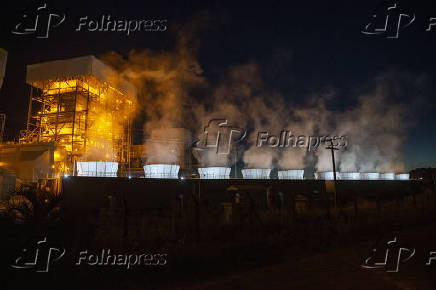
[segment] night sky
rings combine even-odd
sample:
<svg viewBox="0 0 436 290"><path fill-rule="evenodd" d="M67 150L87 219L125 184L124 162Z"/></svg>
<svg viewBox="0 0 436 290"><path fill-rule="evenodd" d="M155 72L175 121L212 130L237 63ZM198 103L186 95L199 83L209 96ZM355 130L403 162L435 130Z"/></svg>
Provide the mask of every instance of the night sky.
<svg viewBox="0 0 436 290"><path fill-rule="evenodd" d="M25 84L25 65L49 60L69 58L91 54L99 56L113 50L125 56L132 49L170 50L186 23L194 23L199 46L197 56L206 77L212 82L219 82L229 66L254 61L262 66L268 86L278 91L287 98L296 100L309 93L335 89L337 97L329 103L335 109L341 110L355 104L354 93L363 88L379 75L392 72L421 77L425 80L418 90L403 90L394 100L412 104L410 112L414 116L406 141L403 146L407 168L436 166L436 103L435 99L436 55L436 24L431 32L426 32L430 17L436 17L436 1L397 1L397 5L408 14L415 14L416 19L410 26L401 30L398 39L387 39L385 35L366 35L360 32L371 19L371 15L384 2L376 1L235 1L163 1L59 1L47 2L49 7L66 14L66 20L60 27L50 29L49 39L38 39L33 35L12 35L11 30L20 20L26 8L32 7L31 1L16 1L1 6L0 46L9 51L5 82L0 94L0 111L7 113L6 138L10 140L17 138L20 129L24 129L27 116L28 88ZM168 29L163 32L136 32L128 36L123 32L74 32L80 16L98 19L101 14L108 14L117 19L166 19Z"/></svg>

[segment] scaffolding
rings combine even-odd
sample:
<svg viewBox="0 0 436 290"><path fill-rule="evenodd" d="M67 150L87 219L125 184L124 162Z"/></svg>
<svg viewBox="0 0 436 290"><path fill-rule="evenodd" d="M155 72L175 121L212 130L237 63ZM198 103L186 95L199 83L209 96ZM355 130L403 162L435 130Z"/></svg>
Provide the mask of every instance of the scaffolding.
<svg viewBox="0 0 436 290"><path fill-rule="evenodd" d="M39 68L44 74L42 78L29 77L29 67L28 71L28 82L30 86L30 96L26 130L20 131L20 143L24 144L39 142L54 142L56 149L54 159L65 162L65 173L76 175L78 161L105 161L118 162L120 166L120 174L129 167L131 140L131 122L135 108L135 97L131 96L91 73L85 73L73 76L67 73L58 74L54 77L45 71L57 66L48 63ZM92 57L87 59L84 63L88 62L93 66L96 59ZM73 58L72 64L76 63Z"/></svg>

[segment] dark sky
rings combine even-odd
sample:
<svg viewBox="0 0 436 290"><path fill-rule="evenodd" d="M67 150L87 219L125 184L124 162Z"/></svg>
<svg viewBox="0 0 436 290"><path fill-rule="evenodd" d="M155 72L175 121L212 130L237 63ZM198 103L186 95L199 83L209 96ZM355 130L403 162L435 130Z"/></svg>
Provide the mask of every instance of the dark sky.
<svg viewBox="0 0 436 290"><path fill-rule="evenodd" d="M252 61L262 64L267 72L280 65L280 73L271 78L270 86L279 91L287 98L297 98L302 95L332 87L339 93L332 105L339 109L351 105L355 100L349 97L355 90L363 87L380 74L388 72L403 72L414 76L424 75L428 81L419 93L406 92L399 97L399 101L413 100L419 104L417 110L411 110L415 120L404 145L407 167L436 166L436 118L434 85L436 58L436 24L433 31L425 32L430 17L436 17L436 1L397 1L398 7L408 15L415 14L415 21L408 27L401 30L399 39L387 39L385 34L377 35L364 35L360 30L371 20L371 16L378 7L384 7L381 1L167 1L126 1L59 1L47 2L52 11L66 14L66 20L60 27L50 29L49 39L38 39L33 35L12 35L11 30L20 20L26 8L32 9L32 1L14 1L2 6L0 13L0 46L9 51L6 78L0 96L0 110L7 114L6 135L9 140L17 136L19 130L25 128L29 87L25 86L25 65L33 63L92 54L98 56L112 50L125 55L130 49L140 49L168 50L172 48L177 34L183 33L183 25L196 20L200 44L198 59L208 80L219 80L229 66ZM101 14L109 14L116 19L167 19L168 30L164 32L138 32L128 36L123 32L75 32L79 17L86 16L97 19ZM282 57L290 60L281 62Z"/></svg>

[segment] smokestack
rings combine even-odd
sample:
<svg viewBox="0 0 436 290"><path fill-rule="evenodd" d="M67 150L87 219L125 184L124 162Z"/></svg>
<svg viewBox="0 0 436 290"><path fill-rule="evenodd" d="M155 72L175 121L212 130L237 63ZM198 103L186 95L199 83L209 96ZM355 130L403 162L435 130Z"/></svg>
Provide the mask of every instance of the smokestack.
<svg viewBox="0 0 436 290"><path fill-rule="evenodd" d="M243 177L245 179L269 179L270 177L270 175L271 169L244 169L240 171L242 171Z"/></svg>
<svg viewBox="0 0 436 290"><path fill-rule="evenodd" d="M77 175L79 176L96 177L115 177L117 176L118 166L118 162L77 162Z"/></svg>
<svg viewBox="0 0 436 290"><path fill-rule="evenodd" d="M225 167L208 167L206 168L198 168L199 173L201 179L228 179L230 178L230 174L231 168Z"/></svg>
<svg viewBox="0 0 436 290"><path fill-rule="evenodd" d="M165 164L153 164L151 165L145 165L144 168L145 178L152 178L171 179L178 179L178 174L180 167L179 165Z"/></svg>
<svg viewBox="0 0 436 290"><path fill-rule="evenodd" d="M301 180L304 179L304 170L287 170L283 171L278 171L278 178L281 179L297 180Z"/></svg>

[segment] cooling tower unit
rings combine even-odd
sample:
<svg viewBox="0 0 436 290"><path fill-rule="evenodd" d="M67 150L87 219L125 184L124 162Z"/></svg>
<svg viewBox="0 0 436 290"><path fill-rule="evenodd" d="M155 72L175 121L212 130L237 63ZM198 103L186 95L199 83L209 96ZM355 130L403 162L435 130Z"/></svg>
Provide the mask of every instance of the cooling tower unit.
<svg viewBox="0 0 436 290"><path fill-rule="evenodd" d="M334 172L332 171L328 171L330 172L319 172L315 173L315 178L321 180L334 180ZM341 178L338 177L340 177L339 172L336 172L336 178L337 180Z"/></svg>
<svg viewBox="0 0 436 290"><path fill-rule="evenodd" d="M172 179L178 179L178 175L180 167L179 165L165 164L153 164L151 165L146 165L144 166L145 178L153 178Z"/></svg>
<svg viewBox="0 0 436 290"><path fill-rule="evenodd" d="M383 180L394 180L395 178L395 174L393 173L384 173L380 174L380 179Z"/></svg>
<svg viewBox="0 0 436 290"><path fill-rule="evenodd" d="M360 180L361 178L361 174L358 172L341 172L340 175L340 179L343 180Z"/></svg>
<svg viewBox="0 0 436 290"><path fill-rule="evenodd" d="M278 171L278 178L280 179L297 180L297 179L300 180L304 179L304 170L286 170L284 171Z"/></svg>
<svg viewBox="0 0 436 290"><path fill-rule="evenodd" d="M379 180L380 178L380 174L378 173L371 172L373 173L361 173L361 176L363 180Z"/></svg>
<svg viewBox="0 0 436 290"><path fill-rule="evenodd" d="M269 179L270 177L270 175L271 169L242 169L243 178L246 179Z"/></svg>
<svg viewBox="0 0 436 290"><path fill-rule="evenodd" d="M201 179L228 179L230 178L230 174L231 168L225 167L208 167L206 168L198 168L199 173Z"/></svg>
<svg viewBox="0 0 436 290"><path fill-rule="evenodd" d="M395 180L409 180L410 177L409 174L396 174L395 176Z"/></svg>
<svg viewBox="0 0 436 290"><path fill-rule="evenodd" d="M182 128L167 128L161 129L153 129L151 132L151 138L147 140L145 146L147 154L147 164L175 164L180 165L180 169L191 172L192 138L191 133L189 130Z"/></svg>
<svg viewBox="0 0 436 290"><path fill-rule="evenodd" d="M79 176L96 177L115 177L117 176L118 166L118 162L77 162L77 175Z"/></svg>

